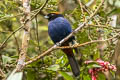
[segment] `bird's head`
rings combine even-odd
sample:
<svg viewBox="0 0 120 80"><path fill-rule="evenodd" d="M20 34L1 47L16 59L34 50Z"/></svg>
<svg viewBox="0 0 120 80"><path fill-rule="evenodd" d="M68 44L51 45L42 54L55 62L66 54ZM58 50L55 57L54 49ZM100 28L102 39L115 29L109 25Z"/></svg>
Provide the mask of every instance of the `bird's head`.
<svg viewBox="0 0 120 80"><path fill-rule="evenodd" d="M56 19L54 18L63 17L63 15L58 12L53 12L48 14L44 17L50 21Z"/></svg>

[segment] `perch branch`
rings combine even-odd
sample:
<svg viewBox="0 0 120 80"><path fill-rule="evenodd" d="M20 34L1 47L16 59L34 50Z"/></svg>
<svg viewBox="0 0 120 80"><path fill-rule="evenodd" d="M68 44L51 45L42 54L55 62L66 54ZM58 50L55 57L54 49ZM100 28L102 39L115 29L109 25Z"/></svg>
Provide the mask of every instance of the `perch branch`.
<svg viewBox="0 0 120 80"><path fill-rule="evenodd" d="M103 42L111 40L115 38L120 35L120 33L119 33L114 36L110 38L103 40L95 40L87 42L81 44L77 44L72 46L66 46L58 47L55 45L40 55L36 57L25 63L25 65L27 65L37 60L51 52L56 49L61 49L70 48L74 48L83 46L94 43Z"/></svg>
<svg viewBox="0 0 120 80"><path fill-rule="evenodd" d="M120 35L120 33L119 33L114 36L110 38L103 40L94 40L80 44L76 44L72 46L68 46L56 47L56 49L61 49L70 48L74 48L83 46L94 43L103 42L111 40L115 38Z"/></svg>

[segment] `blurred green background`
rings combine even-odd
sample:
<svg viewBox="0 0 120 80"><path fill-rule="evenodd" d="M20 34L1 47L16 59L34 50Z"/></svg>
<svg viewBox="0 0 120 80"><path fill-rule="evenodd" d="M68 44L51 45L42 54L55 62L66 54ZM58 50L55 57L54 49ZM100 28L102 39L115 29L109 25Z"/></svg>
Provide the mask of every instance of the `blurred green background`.
<svg viewBox="0 0 120 80"><path fill-rule="evenodd" d="M88 74L88 69L91 68L98 67L94 64L86 65L85 66L84 61L89 60L95 60L99 58L101 58L106 61L108 61L112 64L118 65L117 66L118 70L119 71L115 72L110 71L112 78L109 80L120 80L119 70L120 68L120 64L118 61L116 64L116 60L119 61L119 53L117 59L115 59L115 51L116 47L114 46L118 43L115 43L120 40L116 38L114 40L103 42L105 43L94 43L87 45L79 47L79 54L75 55L78 62L80 66L80 72L81 70L80 76L76 78L72 75L70 65L68 65L68 61L66 55L60 50L59 49L54 51L49 55L45 56L39 60L33 63L26 66L23 71L22 80L91 80L91 77L89 73ZM120 0L105 0L104 4L101 7L93 19L91 19L87 24L92 26L84 28L78 32L75 36L78 43L82 43L87 42L92 40L105 39L112 37L119 32L120 24L119 14L120 12ZM96 9L102 0L81 0L82 5L87 7L88 12L86 12L83 8L83 13L80 6L78 0L49 0L47 4L42 11L42 13L46 14L52 12L58 11L62 13L70 22L72 26L73 30L75 29L81 24L87 20L90 16ZM22 9L22 2L18 0L1 0L0 3L0 46L12 32L21 26L20 20L23 15L24 15ZM36 56L41 54L48 49L53 45L53 43L48 35L48 26L47 28L48 22L40 12L32 21L32 25L30 33L30 38L26 61L27 61ZM3 72L6 76L1 75L0 78L4 80L4 77L8 77L15 68L16 66L19 55L21 48L22 39L23 33L24 32L21 28L21 30L17 31L6 43L1 49L0 47L0 67ZM44 4L45 0L31 0L30 4L31 6L31 15L35 14L35 10L39 8ZM106 77L104 73L99 73L98 80L106 80ZM106 27L97 27L98 23L105 26Z"/></svg>

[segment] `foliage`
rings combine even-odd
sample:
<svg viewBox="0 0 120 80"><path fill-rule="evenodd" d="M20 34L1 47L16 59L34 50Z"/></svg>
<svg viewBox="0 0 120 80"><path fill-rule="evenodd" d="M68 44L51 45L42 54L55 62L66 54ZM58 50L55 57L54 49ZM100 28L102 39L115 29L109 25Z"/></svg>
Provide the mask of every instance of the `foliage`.
<svg viewBox="0 0 120 80"><path fill-rule="evenodd" d="M75 54L77 60L80 66L80 76L76 78L72 75L70 65L68 65L68 61L66 56L62 51L58 49L54 51L52 51L50 55L45 56L42 58L28 65L24 68L23 72L18 73L14 73L17 62L19 54L20 53L22 40L23 30L19 30L11 37L10 38L3 47L2 50L0 47L0 70L1 68L7 79L8 80L77 80L75 79L82 80L91 80L91 77L88 72L89 69L99 67L99 65L93 64L91 64L87 65L83 63L87 60L95 60L102 57L101 56L100 51L99 44L103 44L102 49L104 48L102 58L103 60L108 61L112 64L116 64L112 60L114 55L115 49L115 44L116 44L115 40L107 41L104 43L94 43L82 46L78 48L79 50L79 54ZM81 44L92 40L98 40L101 36L101 34L103 34L102 39L107 39L116 35L119 30L117 32L117 29L111 26L110 22L112 21L110 16L117 15L118 19L116 23L120 22L119 21L120 4L120 0L105 0L105 2L103 6L98 11L96 16L87 23L92 26L84 28L83 29L76 34L75 34L77 42ZM21 26L20 19L20 17L24 15L22 11L22 4L20 1L16 0L2 0L4 1L0 1L0 46L4 40L15 30L19 27ZM28 61L32 58L39 55L40 54L50 48L53 44L53 43L48 36L47 29L47 25L48 23L46 19L44 19L43 15L39 14L37 17L37 23L36 20L32 20L32 24L30 36L29 47L27 52L27 56L26 61ZM73 30L77 28L77 27L88 19L92 13L90 15L85 9L82 13L81 8L81 7L78 2L75 2L78 0L68 0L71 2L65 2L63 6L66 10L62 13L71 23ZM49 0L46 7L44 7L43 12L44 13L48 13L53 11L57 11L59 10L58 3L60 3L60 1L66 1L64 0ZM41 7L45 0L31 0L31 11L32 9L31 15L33 15L35 10ZM88 7L89 12L95 11L97 6L100 4L101 0L93 0L94 2L89 6ZM105 80L106 77L103 72L99 73L98 80ZM82 1L82 3L86 4L92 0L80 0ZM75 4L77 6L72 6L76 8L70 9L68 8L71 7L71 4ZM98 23L100 23L100 25L104 25L107 27L97 27ZM114 79L115 73L115 72L110 72L112 75ZM38 26L38 39L37 36L37 24ZM118 23L117 26L118 29L120 26ZM3 76L0 76L0 80L1 78Z"/></svg>

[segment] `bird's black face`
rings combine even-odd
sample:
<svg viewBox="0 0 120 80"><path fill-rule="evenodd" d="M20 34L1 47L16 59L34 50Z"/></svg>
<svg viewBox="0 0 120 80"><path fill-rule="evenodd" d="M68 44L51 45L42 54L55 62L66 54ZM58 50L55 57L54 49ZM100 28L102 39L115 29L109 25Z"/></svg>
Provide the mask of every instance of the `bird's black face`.
<svg viewBox="0 0 120 80"><path fill-rule="evenodd" d="M49 20L49 21L54 20L54 19L59 17L63 17L63 15L62 14L54 13L50 13L46 15L45 18Z"/></svg>

